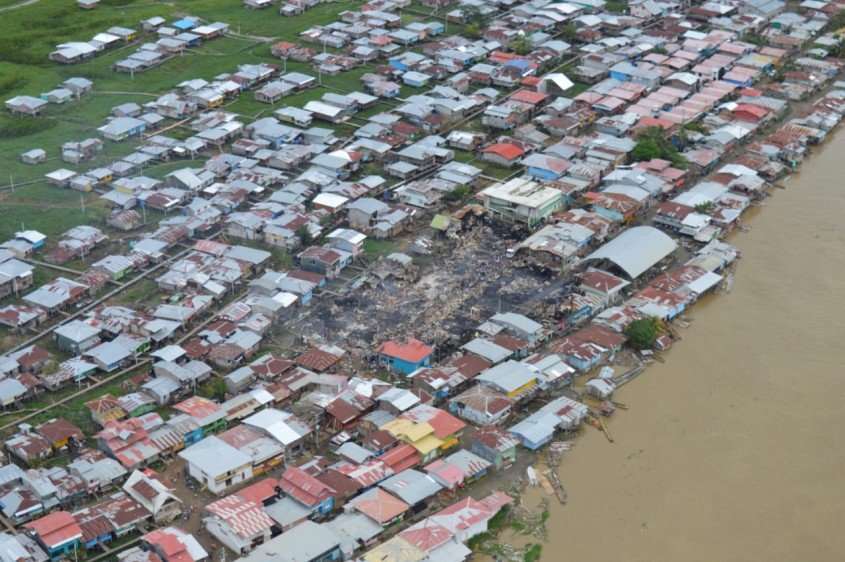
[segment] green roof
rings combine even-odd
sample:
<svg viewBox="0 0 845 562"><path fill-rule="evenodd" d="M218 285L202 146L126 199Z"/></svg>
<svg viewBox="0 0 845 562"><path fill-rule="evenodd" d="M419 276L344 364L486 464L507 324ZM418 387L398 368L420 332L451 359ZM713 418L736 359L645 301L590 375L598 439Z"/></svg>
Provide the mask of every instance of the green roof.
<svg viewBox="0 0 845 562"><path fill-rule="evenodd" d="M434 217L430 225L433 228L443 231L447 230L450 223L450 219L444 215L438 214L434 216Z"/></svg>

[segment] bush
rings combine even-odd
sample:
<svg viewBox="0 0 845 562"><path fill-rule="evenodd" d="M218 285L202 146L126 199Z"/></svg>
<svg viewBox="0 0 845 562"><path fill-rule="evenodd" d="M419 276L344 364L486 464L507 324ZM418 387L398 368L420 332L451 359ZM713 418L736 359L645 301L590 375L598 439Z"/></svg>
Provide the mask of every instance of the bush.
<svg viewBox="0 0 845 562"><path fill-rule="evenodd" d="M641 350L650 349L660 332L662 327L659 319L655 317L647 318L634 320L627 328L626 333L630 338L629 343L635 348Z"/></svg>
<svg viewBox="0 0 845 562"><path fill-rule="evenodd" d="M52 119L32 117L24 117L20 118L8 118L0 119L0 140L5 140L23 137L39 133L47 130L55 126L58 123Z"/></svg>

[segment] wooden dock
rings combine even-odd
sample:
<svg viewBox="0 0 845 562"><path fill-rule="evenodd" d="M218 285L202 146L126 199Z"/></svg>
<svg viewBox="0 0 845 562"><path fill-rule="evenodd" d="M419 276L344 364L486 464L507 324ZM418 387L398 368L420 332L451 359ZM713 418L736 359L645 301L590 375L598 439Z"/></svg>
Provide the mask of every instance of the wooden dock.
<svg viewBox="0 0 845 562"><path fill-rule="evenodd" d="M548 495L554 495L555 491L553 486L546 474L547 470L543 472L538 474L537 478L541 486Z"/></svg>
<svg viewBox="0 0 845 562"><path fill-rule="evenodd" d="M638 365L638 366L620 375L619 377L612 379L617 388L629 382L644 371L644 367L642 365Z"/></svg>
<svg viewBox="0 0 845 562"><path fill-rule="evenodd" d="M598 421L601 427L601 428L609 442L613 443L614 439L608 428L601 418L599 418Z"/></svg>
<svg viewBox="0 0 845 562"><path fill-rule="evenodd" d="M556 471L550 469L543 472L543 475L557 496L561 504L565 505L567 501L568 495L560 480Z"/></svg>

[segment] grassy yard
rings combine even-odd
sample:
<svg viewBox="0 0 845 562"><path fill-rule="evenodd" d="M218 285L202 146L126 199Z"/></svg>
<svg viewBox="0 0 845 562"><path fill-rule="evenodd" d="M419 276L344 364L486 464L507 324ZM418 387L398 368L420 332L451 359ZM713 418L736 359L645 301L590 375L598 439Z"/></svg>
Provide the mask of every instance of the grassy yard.
<svg viewBox="0 0 845 562"><path fill-rule="evenodd" d="M139 307L147 304L151 305L160 302L158 298L160 294L157 289L157 283L152 279L143 279L133 285L128 289L115 296L109 302L114 305L122 305Z"/></svg>
<svg viewBox="0 0 845 562"><path fill-rule="evenodd" d="M8 199L0 200L0 240L6 240L16 232L22 229L35 229L51 237L55 237L79 224L100 224L108 213L108 209L101 204L92 205L95 201L89 196L84 196L79 193L75 193L77 202L57 203L47 198L42 200L34 199L23 202L12 201ZM80 196L88 200L83 212L80 200ZM63 192L56 189L59 194Z"/></svg>
<svg viewBox="0 0 845 562"><path fill-rule="evenodd" d="M365 255L371 260L380 257L388 255L395 252L398 244L398 242L393 240L378 240L371 238L367 238L364 242L364 247Z"/></svg>

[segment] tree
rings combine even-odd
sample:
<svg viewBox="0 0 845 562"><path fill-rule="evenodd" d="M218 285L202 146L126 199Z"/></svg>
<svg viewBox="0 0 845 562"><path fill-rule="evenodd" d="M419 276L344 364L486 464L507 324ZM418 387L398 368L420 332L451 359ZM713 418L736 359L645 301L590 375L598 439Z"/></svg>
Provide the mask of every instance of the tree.
<svg viewBox="0 0 845 562"><path fill-rule="evenodd" d="M632 158L636 161L644 161L659 158L670 161L672 165L678 168L686 168L687 164L683 156L679 153L678 149L669 137L665 129L659 126L649 127L639 132L637 136L637 144L631 154Z"/></svg>
<svg viewBox="0 0 845 562"><path fill-rule="evenodd" d="M629 337L629 343L636 349L641 350L650 349L662 329L662 323L658 318L654 317L640 319L634 320L627 328L626 333Z"/></svg>
<svg viewBox="0 0 845 562"><path fill-rule="evenodd" d="M464 31L464 35L470 38L476 38L480 37L480 28L478 24L470 23L465 26Z"/></svg>
<svg viewBox="0 0 845 562"><path fill-rule="evenodd" d="M845 58L845 38L838 35L833 36L837 41L837 43L829 48L829 52L832 57L839 58Z"/></svg>
<svg viewBox="0 0 845 562"><path fill-rule="evenodd" d="M708 201L706 202L700 203L694 206L696 212L702 214L709 214L714 211L716 206L713 201Z"/></svg>
<svg viewBox="0 0 845 562"><path fill-rule="evenodd" d="M631 157L636 161L649 161L653 159L660 158L662 153L659 145L654 140L648 139L642 139L637 142L635 147L631 153Z"/></svg>
<svg viewBox="0 0 845 562"><path fill-rule="evenodd" d="M206 398L220 401L224 400L228 391L225 382L222 378L214 376L200 387L198 394Z"/></svg>
<svg viewBox="0 0 845 562"><path fill-rule="evenodd" d="M444 194L444 198L448 201L462 201L468 196L470 192L470 187L463 185L459 185L452 190Z"/></svg>
<svg viewBox="0 0 845 562"><path fill-rule="evenodd" d="M483 22L484 17L479 7L474 5L465 5L460 8L463 20L467 25L472 24L479 25Z"/></svg>
<svg viewBox="0 0 845 562"><path fill-rule="evenodd" d="M295 233L300 240L303 247L310 246L313 241L313 237L309 229L307 224L302 224L296 228Z"/></svg>
<svg viewBox="0 0 845 562"><path fill-rule="evenodd" d="M576 39L578 32L578 28L574 22L571 22L565 25L561 31L561 35L563 39L567 42L572 43Z"/></svg>
<svg viewBox="0 0 845 562"><path fill-rule="evenodd" d="M533 50L533 46L528 36L524 35L520 35L518 38L511 43L511 47L513 51L520 55L526 55Z"/></svg>

